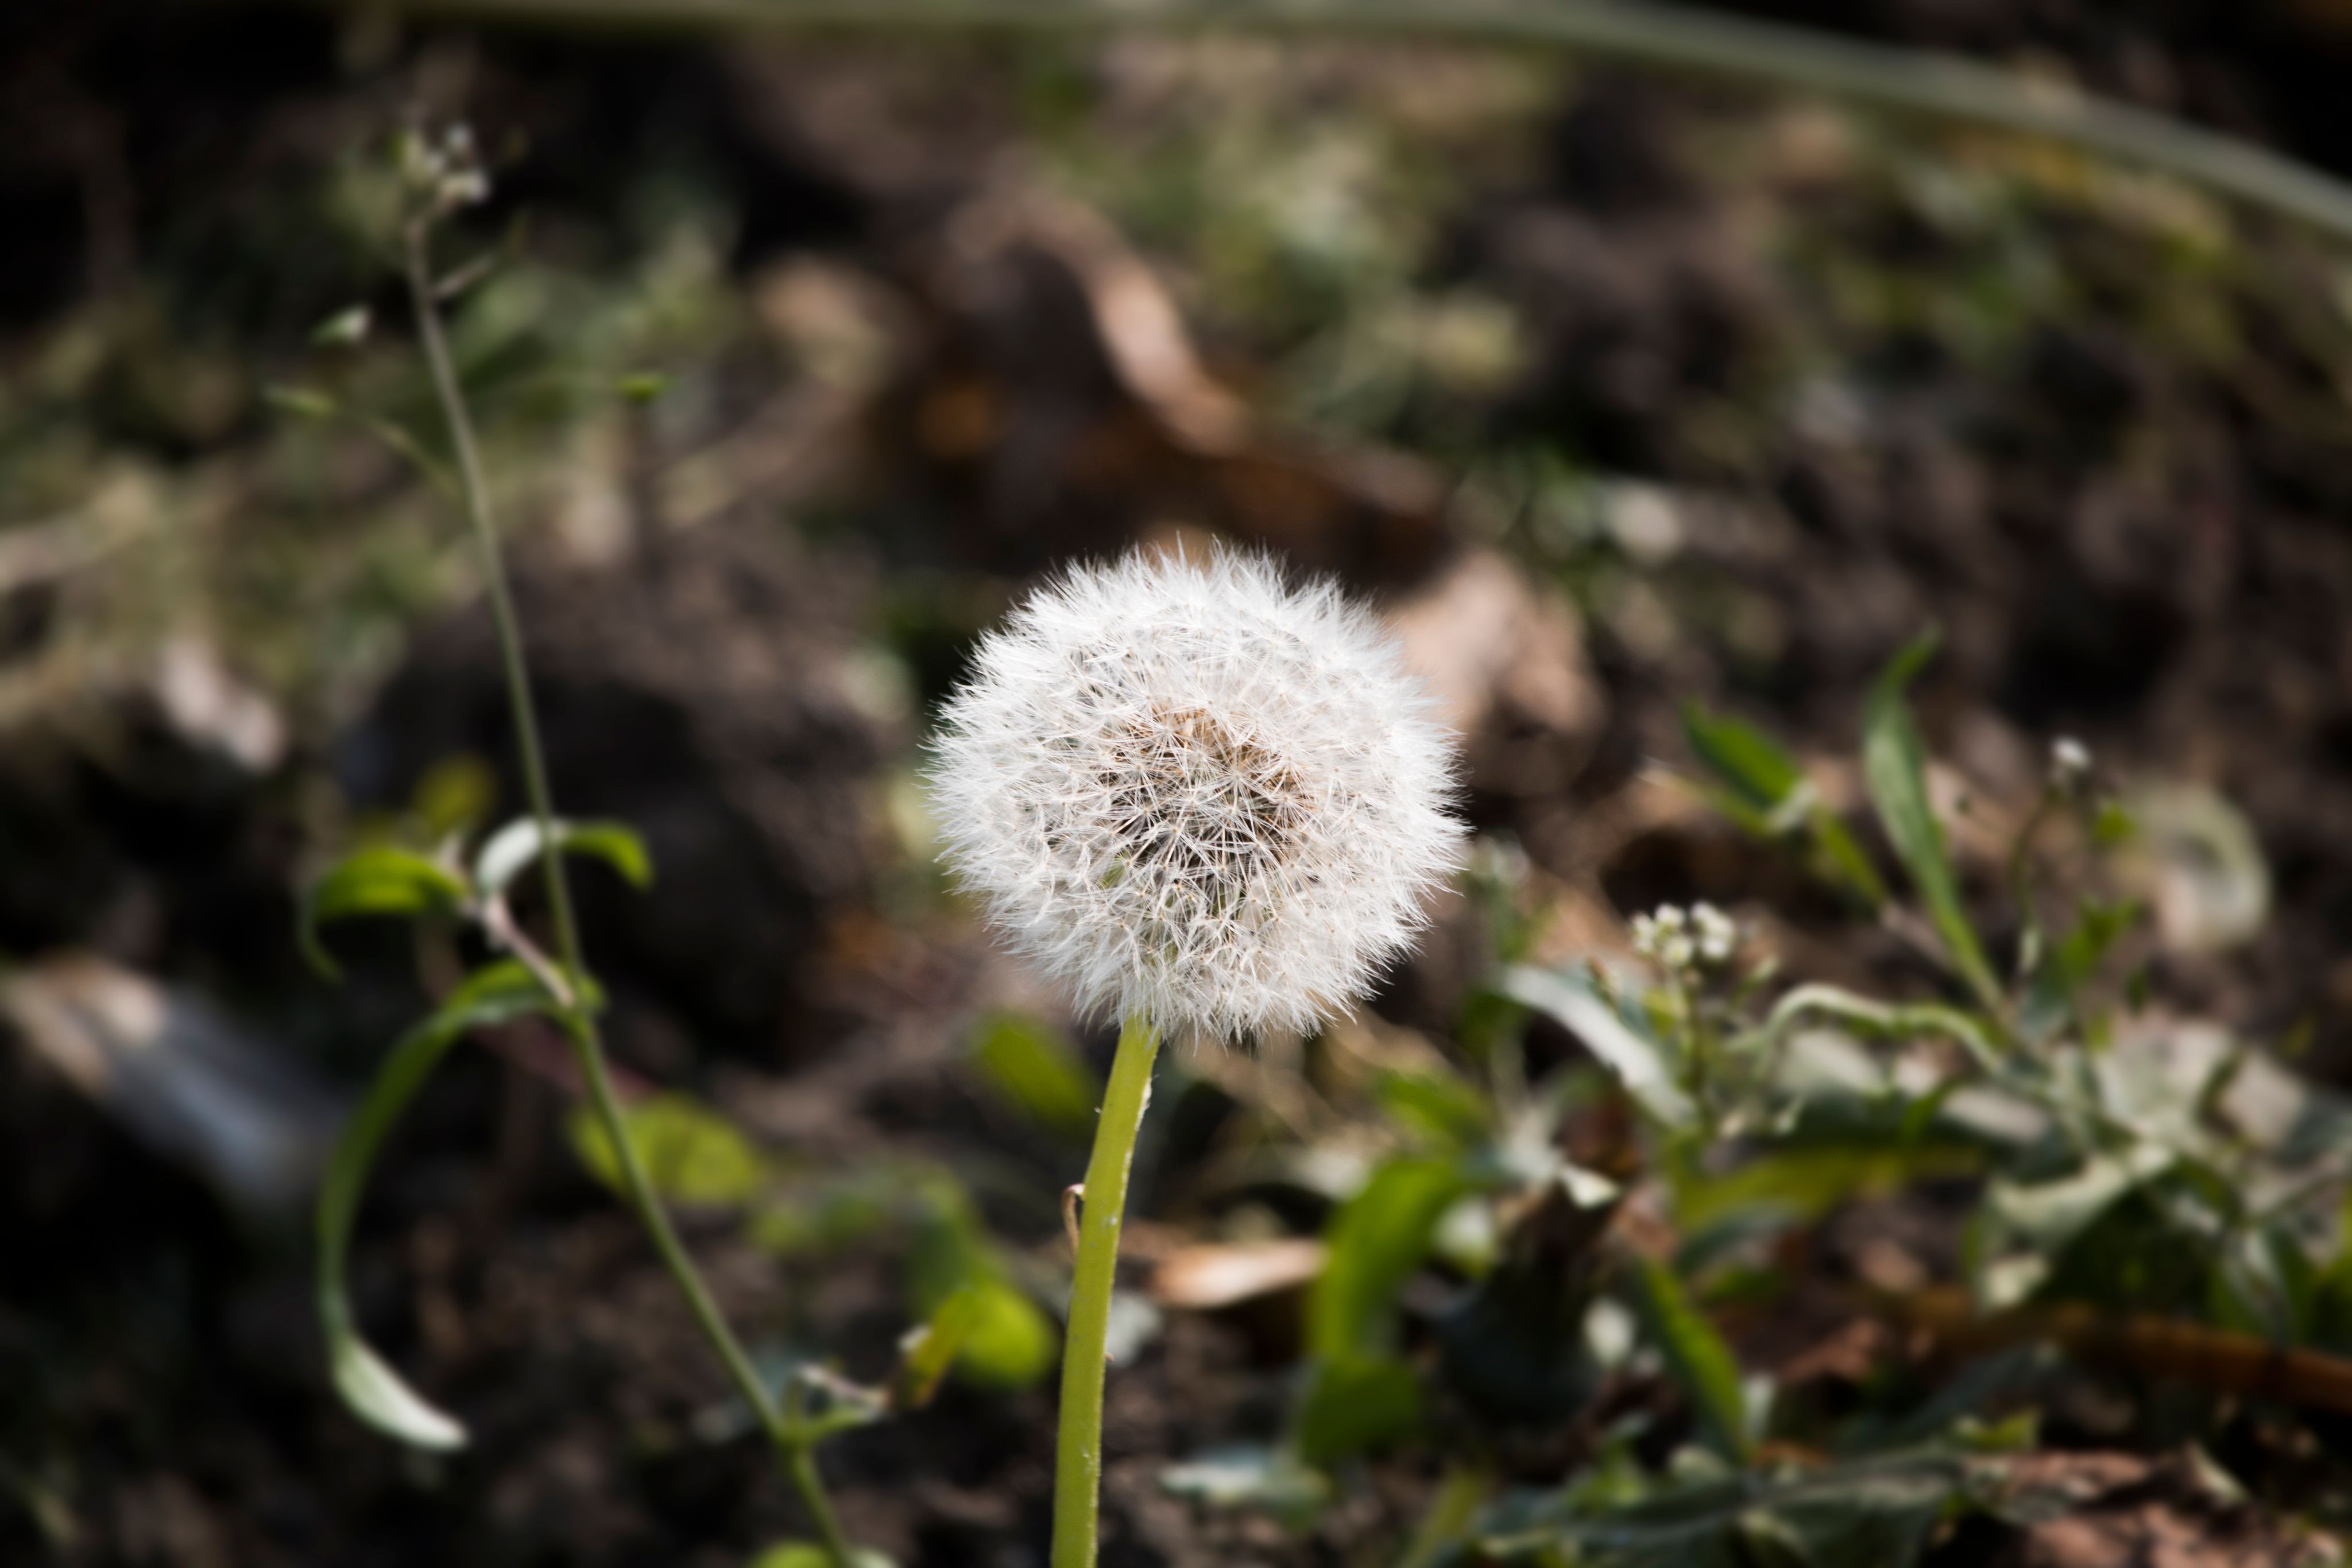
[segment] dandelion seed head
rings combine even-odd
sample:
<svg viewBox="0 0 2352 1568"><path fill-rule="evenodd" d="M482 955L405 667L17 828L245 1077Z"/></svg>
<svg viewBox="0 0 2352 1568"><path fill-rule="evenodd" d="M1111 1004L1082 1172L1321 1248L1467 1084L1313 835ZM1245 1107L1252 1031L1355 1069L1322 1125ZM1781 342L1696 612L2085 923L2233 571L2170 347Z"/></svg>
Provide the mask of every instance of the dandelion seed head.
<svg viewBox="0 0 2352 1568"><path fill-rule="evenodd" d="M1268 559L1222 551L1204 562L1133 553L1111 565L1078 568L1038 591L977 648L972 676L948 704L929 776L948 863L1015 947L1067 987L1082 1009L1110 1017L1139 1013L1161 1028L1229 1039L1276 1029L1306 1030L1349 1007L1422 929L1427 898L1455 867L1462 830L1448 810L1454 788L1451 739L1426 717L1428 702L1378 623L1325 582L1293 590Z"/></svg>

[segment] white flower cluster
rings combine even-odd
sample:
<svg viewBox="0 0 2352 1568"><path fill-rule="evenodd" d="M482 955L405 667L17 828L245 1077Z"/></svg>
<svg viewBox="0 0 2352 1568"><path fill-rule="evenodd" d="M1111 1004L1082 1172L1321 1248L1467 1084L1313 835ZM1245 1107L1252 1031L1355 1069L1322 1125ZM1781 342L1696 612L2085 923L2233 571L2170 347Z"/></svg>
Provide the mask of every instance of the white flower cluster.
<svg viewBox="0 0 2352 1568"><path fill-rule="evenodd" d="M1727 964L1738 947L1738 935L1735 922L1715 906L1702 900L1687 909L1665 904L1652 914L1635 915L1631 925L1635 952L1677 972Z"/></svg>
<svg viewBox="0 0 2352 1568"><path fill-rule="evenodd" d="M461 123L449 126L437 142L421 133L410 132L400 138L398 155L403 181L438 213L444 214L488 200L490 184L469 127Z"/></svg>
<svg viewBox="0 0 2352 1568"><path fill-rule="evenodd" d="M948 704L930 778L948 862L1015 946L1070 988L1081 1008L1223 1038L1313 1026L1359 998L1425 924L1424 903L1455 866L1462 828L1448 810L1454 789L1451 739L1424 717L1429 704L1379 624L1326 583L1291 591L1267 559L1220 552L1204 564L1134 553L1109 566L1078 568L1039 591L978 646L972 677Z"/></svg>

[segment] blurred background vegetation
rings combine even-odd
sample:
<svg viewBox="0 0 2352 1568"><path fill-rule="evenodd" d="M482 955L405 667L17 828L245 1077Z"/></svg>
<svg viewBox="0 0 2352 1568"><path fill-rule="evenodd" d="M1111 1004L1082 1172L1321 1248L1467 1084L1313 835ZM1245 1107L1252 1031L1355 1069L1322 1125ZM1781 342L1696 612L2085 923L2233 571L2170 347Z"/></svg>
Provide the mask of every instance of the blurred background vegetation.
<svg viewBox="0 0 2352 1568"><path fill-rule="evenodd" d="M756 26L641 5L92 4L0 20L0 1558L101 1564L747 1563L809 1530L622 1208L555 1036L530 1023L484 1032L424 1094L376 1173L352 1270L371 1337L477 1437L449 1458L403 1451L334 1404L310 1316L303 1206L342 1108L469 950L448 930L338 925L339 986L306 968L294 933L303 887L345 849L478 834L520 809L490 629L388 237L402 127L469 124L494 187L449 235L451 333L511 542L560 803L640 833L657 872L646 892L583 865L587 940L646 1143L762 1364L886 1375L902 1332L961 1291L987 1305L936 1402L831 1443L824 1462L849 1532L907 1564L1041 1563L1064 1254L1057 1194L1079 1173L1108 1044L993 948L935 871L915 779L923 729L976 634L1055 563L1137 543L1262 545L1376 601L1465 737L1475 871L1369 1012L1318 1038L1168 1061L1140 1170L1106 1443L1108 1563L2326 1562L2347 1516L2352 1322L2333 1091L2352 1076L2352 269L2344 240L2165 170L2040 136L1516 38L1323 26ZM2078 1051L2092 1141L2053 1166L2033 1134L1950 1124L1895 1051L1937 1028L1844 1019L1871 1079L1834 1139L1793 1107L1700 1141L1635 1093L1602 1009L1687 1071L1626 927L1660 903L1720 904L1779 976L1906 1003L1968 1001L1909 924L1822 866L1824 822L1889 885L1916 864L1860 753L1872 682L1929 626L1941 649L1908 690L1961 902L2014 998L1986 1014ZM1979 61L2033 103L2102 97L2346 173L2352 10L2326 1L1787 0L1748 15ZM2057 737L2082 741L2126 834L2056 821L2019 872Z"/></svg>

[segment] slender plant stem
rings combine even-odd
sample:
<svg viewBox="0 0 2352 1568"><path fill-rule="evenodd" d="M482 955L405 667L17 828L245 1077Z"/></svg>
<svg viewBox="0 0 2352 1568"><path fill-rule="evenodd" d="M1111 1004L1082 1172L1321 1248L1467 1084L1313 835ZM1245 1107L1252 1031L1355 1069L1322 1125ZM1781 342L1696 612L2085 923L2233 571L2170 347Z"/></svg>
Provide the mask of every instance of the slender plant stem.
<svg viewBox="0 0 2352 1568"><path fill-rule="evenodd" d="M1092 1568L1096 1561L1107 1333L1125 1203L1138 1132L1148 1099L1160 1036L1152 1025L1139 1016L1127 1019L1120 1035L1086 1176L1084 1206L1070 1300L1061 1387L1051 1568Z"/></svg>
<svg viewBox="0 0 2352 1568"><path fill-rule="evenodd" d="M2007 879L2020 921L2021 956L2024 942L2040 940L2040 930L2032 896L2031 851L2035 837L2061 801L2056 790L2046 786L2012 841L2007 867Z"/></svg>
<svg viewBox="0 0 2352 1568"><path fill-rule="evenodd" d="M817 1437L809 1420L806 1406L807 1383L797 1375L787 1383L782 1401L783 1436L782 1442L786 1466L802 1495L821 1544L836 1566L854 1563L857 1554L844 1533L825 1495L816 1466L815 1453Z"/></svg>
<svg viewBox="0 0 2352 1568"><path fill-rule="evenodd" d="M522 644L475 435L442 326L430 257L430 221L420 217L406 225L406 267L420 338L457 457L465 506L481 553L528 803L540 834L540 862L564 984L557 996L562 1025L570 1039L593 1110L615 1155L628 1198L702 1332L721 1359L737 1389L786 1460L786 1469L837 1568L855 1568L853 1554L841 1535L805 1441L791 1427L686 1250L642 1163L614 1087L594 1015L579 990L586 970L562 857L557 846L554 813Z"/></svg>
<svg viewBox="0 0 2352 1568"><path fill-rule="evenodd" d="M824 1551L837 1566L856 1563L856 1553L844 1533L825 1495L816 1466L814 1442L797 1437L786 1447L786 1462Z"/></svg>
<svg viewBox="0 0 2352 1568"><path fill-rule="evenodd" d="M481 21L670 30L845 27L867 30L1226 30L1339 35L1385 33L1549 46L1665 68L1761 80L1895 110L1957 120L2055 140L2193 182L2225 197L2296 218L2340 240L2352 240L2352 185L2290 158L2165 116L1949 55L1859 41L1804 28L1652 0L1167 0L1144 7L1098 0L395 0L400 12Z"/></svg>

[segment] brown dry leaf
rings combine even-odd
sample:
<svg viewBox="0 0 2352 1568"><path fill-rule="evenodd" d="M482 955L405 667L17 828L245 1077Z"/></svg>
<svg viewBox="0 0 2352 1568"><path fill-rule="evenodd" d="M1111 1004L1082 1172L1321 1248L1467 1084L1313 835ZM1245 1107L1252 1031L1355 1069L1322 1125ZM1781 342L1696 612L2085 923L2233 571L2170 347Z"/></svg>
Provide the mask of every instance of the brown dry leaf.
<svg viewBox="0 0 2352 1568"><path fill-rule="evenodd" d="M1052 550L1099 549L1148 526L1180 520L1278 549L1306 567L1387 582L1417 581L1443 552L1447 487L1429 464L1400 451L1333 445L1265 429L1244 401L1209 372L1170 287L1105 215L1006 169L971 185L909 252L928 258L910 278L916 312L934 327L898 390L879 405L938 481L964 493L997 534L1021 534Z"/></svg>
<svg viewBox="0 0 2352 1568"><path fill-rule="evenodd" d="M1238 399L1211 378L1201 364L1180 311L1160 279L1100 214L1078 204L1031 196L1030 233L1068 264L1084 288L1098 337L1119 380L1185 445L1202 454L1228 455L1239 452L1249 439L1249 413Z"/></svg>
<svg viewBox="0 0 2352 1568"><path fill-rule="evenodd" d="M2136 1378L2174 1379L2234 1396L2280 1402L2315 1410L2352 1413L2352 1360L2305 1346L2284 1347L2250 1334L2189 1320L2149 1314L2112 1312L2080 1301L2032 1305L1980 1315L1964 1289L1937 1285L1897 1297L1877 1298L1873 1308L1957 1348L1976 1351L2035 1342L2053 1343L2079 1359L2119 1370Z"/></svg>
<svg viewBox="0 0 2352 1568"><path fill-rule="evenodd" d="M1465 738L1475 787L1501 793L1535 794L1555 790L1576 768L1604 718L1605 699L1587 666L1580 623L1564 596L1539 589L1498 552L1478 549L1464 555L1431 584L1391 612L1390 623L1437 705L1437 718Z"/></svg>
<svg viewBox="0 0 2352 1568"><path fill-rule="evenodd" d="M1866 1318L1855 1318L1830 1333L1782 1364L1775 1374L1776 1382L1784 1388L1820 1379L1834 1379L1858 1384L1864 1381L1890 1349L1890 1333L1884 1324Z"/></svg>
<svg viewBox="0 0 2352 1568"><path fill-rule="evenodd" d="M1205 1311L1215 1310L1304 1287L1321 1272L1328 1249L1315 1239L1286 1238L1248 1242L1200 1244L1178 1249L1162 1260L1151 1278L1151 1298L1162 1306Z"/></svg>
<svg viewBox="0 0 2352 1568"><path fill-rule="evenodd" d="M2030 807L1995 798L1961 771L1946 762L1930 758L1926 778L1931 800L1945 828L1952 854L1960 864L1995 868L2004 865Z"/></svg>
<svg viewBox="0 0 2352 1568"><path fill-rule="evenodd" d="M949 254L978 261L1029 247L1058 261L1077 285L1108 366L1121 385L1182 448L1204 455L1232 455L1244 449L1250 435L1248 410L1202 368L1180 310L1160 279L1103 215L1078 203L1024 185L979 194L958 210L948 227Z"/></svg>
<svg viewBox="0 0 2352 1568"><path fill-rule="evenodd" d="M2339 1562L2341 1553L2325 1541L2294 1531L2216 1488L2193 1455L2176 1455L2156 1459L2117 1453L2043 1453L2018 1457L2005 1464L1996 1503L2001 1512L2021 1522L2021 1539L2012 1560L2022 1568L2270 1568Z"/></svg>
<svg viewBox="0 0 2352 1568"><path fill-rule="evenodd" d="M1574 613L1562 597L1540 592L1497 550L1475 549L1465 554L1435 581L1391 612L1389 622L1404 646L1406 658L1430 687L1442 720L1464 734L1476 731L1506 706L1557 729L1579 728L1595 721L1601 700L1587 672Z"/></svg>

